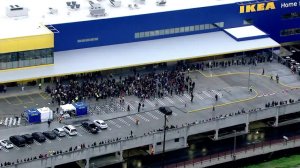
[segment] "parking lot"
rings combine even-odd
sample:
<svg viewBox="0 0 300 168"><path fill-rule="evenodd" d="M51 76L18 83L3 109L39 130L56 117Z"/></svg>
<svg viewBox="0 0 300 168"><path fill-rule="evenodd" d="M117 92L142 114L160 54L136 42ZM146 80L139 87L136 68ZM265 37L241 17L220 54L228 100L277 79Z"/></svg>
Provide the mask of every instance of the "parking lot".
<svg viewBox="0 0 300 168"><path fill-rule="evenodd" d="M145 107L141 108L141 112L136 112L140 100L133 96L125 97L125 104L120 104L117 98L112 101L102 100L89 102L89 107L92 115L74 121L69 119L68 123L76 125L79 134L73 137L68 136L54 140L48 140L42 144L36 142L23 148L16 148L9 150L0 151L0 162L13 160L17 157L30 157L51 151L67 150L71 147L77 146L83 143L88 144L97 143L111 139L130 137L132 131L133 135L141 136L159 129L163 128L164 116L157 109L161 106L170 106L173 110L173 115L169 117L167 122L168 126L180 126L185 124L210 118L214 115L225 115L229 113L235 112L243 108L247 111L255 108L264 107L266 102L290 99L298 99L300 96L300 89L292 88L300 85L298 80L296 80L295 74L291 74L289 69L282 65L278 64L272 64L267 66L259 66L251 71L258 73L264 68L267 74L280 74L282 84L278 84L266 76L252 75L250 83L252 88L256 91L249 92L247 88L248 80L248 74L242 74L240 71L248 72L243 68L226 69L222 71L218 69L201 73L197 72L190 72L190 76L197 82L194 94L194 99L191 103L191 98L189 94L177 95L169 95L162 98L151 99L147 99L143 102ZM44 95L34 94L35 95L25 96L21 98L1 99L1 102L4 107L1 112L7 114L11 112L11 108L17 107L23 110L26 102L40 107L49 103L49 99ZM54 121L48 129L47 124L28 125L4 129L0 130L1 139L5 139L12 135L30 133L38 131L46 131L65 125ZM104 119L108 125L108 129L104 130L100 130L98 134L93 135L80 126L80 123L85 120L89 120L93 121L95 119ZM215 112L212 114L212 106L216 107ZM215 99L215 94L220 98L217 102ZM131 111L126 111L129 105ZM292 83L293 87L286 87ZM136 123L137 119L139 122L138 126Z"/></svg>

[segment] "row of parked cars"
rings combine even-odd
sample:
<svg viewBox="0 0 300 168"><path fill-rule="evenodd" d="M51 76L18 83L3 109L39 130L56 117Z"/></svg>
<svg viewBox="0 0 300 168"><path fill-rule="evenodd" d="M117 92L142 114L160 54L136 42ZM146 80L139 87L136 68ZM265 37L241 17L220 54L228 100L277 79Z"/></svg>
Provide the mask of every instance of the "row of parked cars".
<svg viewBox="0 0 300 168"><path fill-rule="evenodd" d="M51 131L39 132L35 132L31 134L17 135L12 136L7 140L0 140L0 149L3 147L7 149L10 149L14 147L14 145L18 146L19 147L23 147L27 144L32 144L35 140L40 143L46 142L46 138L53 140L57 138L58 137L65 137L67 133L68 135L73 136L77 135L77 130L74 126L70 125L66 125L60 128L55 128L55 129ZM93 134L98 133L99 129L104 129L108 128L108 125L102 120L94 120L93 122L91 121L86 121L81 123L82 127Z"/></svg>

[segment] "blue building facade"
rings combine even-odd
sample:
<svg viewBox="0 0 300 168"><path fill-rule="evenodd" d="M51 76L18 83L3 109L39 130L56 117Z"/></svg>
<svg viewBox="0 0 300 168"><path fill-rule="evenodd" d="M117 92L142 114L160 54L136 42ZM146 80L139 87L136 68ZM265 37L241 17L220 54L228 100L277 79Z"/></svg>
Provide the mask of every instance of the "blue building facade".
<svg viewBox="0 0 300 168"><path fill-rule="evenodd" d="M251 24L257 27L266 33L276 41L280 43L300 41L300 32L297 31L300 26L300 2L296 0L284 0L280 1L257 1L222 5L180 10L139 15L113 18L104 18L96 20L52 25L60 32L55 34L55 51L60 51L84 48L125 43L134 42L172 37L210 32L215 31L220 31L220 29L238 27Z"/></svg>

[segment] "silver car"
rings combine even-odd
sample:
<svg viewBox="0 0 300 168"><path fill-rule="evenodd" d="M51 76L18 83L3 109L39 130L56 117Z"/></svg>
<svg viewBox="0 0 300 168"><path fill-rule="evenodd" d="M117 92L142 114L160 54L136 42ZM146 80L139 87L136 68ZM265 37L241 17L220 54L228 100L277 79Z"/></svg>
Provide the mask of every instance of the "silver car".
<svg viewBox="0 0 300 168"><path fill-rule="evenodd" d="M10 149L14 147L12 143L8 140L0 140L0 144L7 149Z"/></svg>
<svg viewBox="0 0 300 168"><path fill-rule="evenodd" d="M56 128L52 131L59 137L63 137L66 136L66 133L63 128Z"/></svg>

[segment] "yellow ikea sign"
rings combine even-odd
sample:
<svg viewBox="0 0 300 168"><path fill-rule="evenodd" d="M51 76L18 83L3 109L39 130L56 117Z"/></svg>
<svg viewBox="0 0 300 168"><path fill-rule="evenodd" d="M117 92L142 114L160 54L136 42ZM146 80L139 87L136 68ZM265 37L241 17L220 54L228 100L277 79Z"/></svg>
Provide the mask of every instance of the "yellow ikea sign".
<svg viewBox="0 0 300 168"><path fill-rule="evenodd" d="M274 2L269 2L265 3L261 3L253 4L244 5L240 6L240 13L249 13L263 11L271 10L276 9L275 4Z"/></svg>

